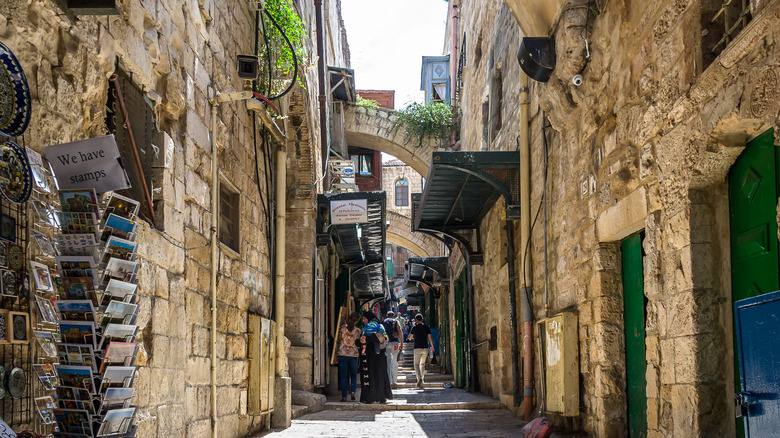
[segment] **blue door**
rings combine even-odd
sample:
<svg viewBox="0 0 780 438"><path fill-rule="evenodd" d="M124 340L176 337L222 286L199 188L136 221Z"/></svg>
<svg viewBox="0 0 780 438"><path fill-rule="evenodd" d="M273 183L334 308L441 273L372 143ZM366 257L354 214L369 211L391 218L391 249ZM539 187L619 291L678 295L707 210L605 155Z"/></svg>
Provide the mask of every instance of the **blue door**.
<svg viewBox="0 0 780 438"><path fill-rule="evenodd" d="M741 300L735 302L735 322L737 330L737 341L739 352L740 376L742 391L736 398L740 404L747 438L780 437L780 290L755 297ZM741 410L738 405L738 415Z"/></svg>

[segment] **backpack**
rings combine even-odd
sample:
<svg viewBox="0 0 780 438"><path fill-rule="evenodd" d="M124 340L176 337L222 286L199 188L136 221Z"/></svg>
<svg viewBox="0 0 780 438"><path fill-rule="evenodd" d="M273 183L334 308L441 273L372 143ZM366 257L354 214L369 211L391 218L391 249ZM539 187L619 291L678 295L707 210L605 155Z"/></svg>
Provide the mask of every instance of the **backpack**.
<svg viewBox="0 0 780 438"><path fill-rule="evenodd" d="M395 320L391 320L385 319L382 323L385 329L385 331L388 337L397 341L400 337L398 333L398 328L397 330L398 325Z"/></svg>
<svg viewBox="0 0 780 438"><path fill-rule="evenodd" d="M553 423L547 417L538 417L527 424L521 429L522 437L525 438L546 438L550 437L553 431Z"/></svg>

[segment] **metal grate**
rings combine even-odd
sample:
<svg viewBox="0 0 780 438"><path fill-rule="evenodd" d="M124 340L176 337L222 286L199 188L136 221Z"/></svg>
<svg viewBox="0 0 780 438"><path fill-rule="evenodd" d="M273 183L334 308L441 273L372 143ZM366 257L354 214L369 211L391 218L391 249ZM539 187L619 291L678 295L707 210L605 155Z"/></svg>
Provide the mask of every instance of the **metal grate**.
<svg viewBox="0 0 780 438"><path fill-rule="evenodd" d="M13 204L4 199L0 198L0 211L3 215L10 216L14 221L15 243L8 242L8 247L15 245L21 249L22 259L22 267L16 271L18 297L4 296L0 297L0 308L7 311L22 312L28 314L28 328L29 338L27 343L6 343L0 344L1 365L5 368L5 377L15 367L20 367L25 371L26 387L24 393L19 399L13 399L6 389L5 397L0 402L0 416L10 427L27 426L32 422L32 369L31 364L34 339L30 325L30 296L31 292L27 268L28 228L27 208L28 204ZM1 384L6 385L5 381Z"/></svg>
<svg viewBox="0 0 780 438"><path fill-rule="evenodd" d="M709 22L712 27L707 30L715 32L715 38L720 37L710 51L712 55L716 56L724 50L728 45L747 25L751 19L750 4L749 0L722 0L720 6L712 17Z"/></svg>

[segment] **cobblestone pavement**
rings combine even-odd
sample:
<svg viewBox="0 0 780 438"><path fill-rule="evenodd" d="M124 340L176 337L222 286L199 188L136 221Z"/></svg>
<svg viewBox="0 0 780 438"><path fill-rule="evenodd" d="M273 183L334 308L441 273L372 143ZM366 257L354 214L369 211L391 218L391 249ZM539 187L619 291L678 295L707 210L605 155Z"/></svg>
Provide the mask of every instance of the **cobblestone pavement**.
<svg viewBox="0 0 780 438"><path fill-rule="evenodd" d="M460 409L456 410L375 411L359 411L349 410L343 411L327 410L307 415L293 421L292 426L284 431L272 432L262 436L267 437L368 437L372 438L409 437L436 437L459 438L496 437L519 437L523 422L508 411L501 409L488 409L472 410Z"/></svg>

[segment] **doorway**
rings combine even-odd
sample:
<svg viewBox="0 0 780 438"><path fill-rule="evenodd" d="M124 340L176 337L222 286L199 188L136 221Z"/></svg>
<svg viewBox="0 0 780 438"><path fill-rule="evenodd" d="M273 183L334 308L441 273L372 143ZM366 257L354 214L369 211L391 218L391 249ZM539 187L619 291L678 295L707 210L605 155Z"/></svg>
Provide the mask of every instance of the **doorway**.
<svg viewBox="0 0 780 438"><path fill-rule="evenodd" d="M732 290L732 308L735 301L758 296L780 289L780 263L778 251L776 208L778 196L778 155L774 143L773 130L770 129L750 142L731 168L729 175L729 200ZM734 385L736 394L742 391L740 380L740 364L736 342L736 328L734 328ZM737 420L737 437L745 437L745 432L743 420Z"/></svg>
<svg viewBox="0 0 780 438"><path fill-rule="evenodd" d="M622 268L622 279L624 299L625 338L626 348L626 388L628 427L629 437L636 438L643 438L647 436L646 356L645 351L645 336L646 302L643 284L643 267L642 234L636 234L623 241L621 246Z"/></svg>
<svg viewBox="0 0 780 438"><path fill-rule="evenodd" d="M469 351L468 324L468 306L467 297L466 270L463 269L455 285L454 302L455 300L455 316L454 320L455 330L455 374L456 386L463 388L468 386L469 379L468 370Z"/></svg>

